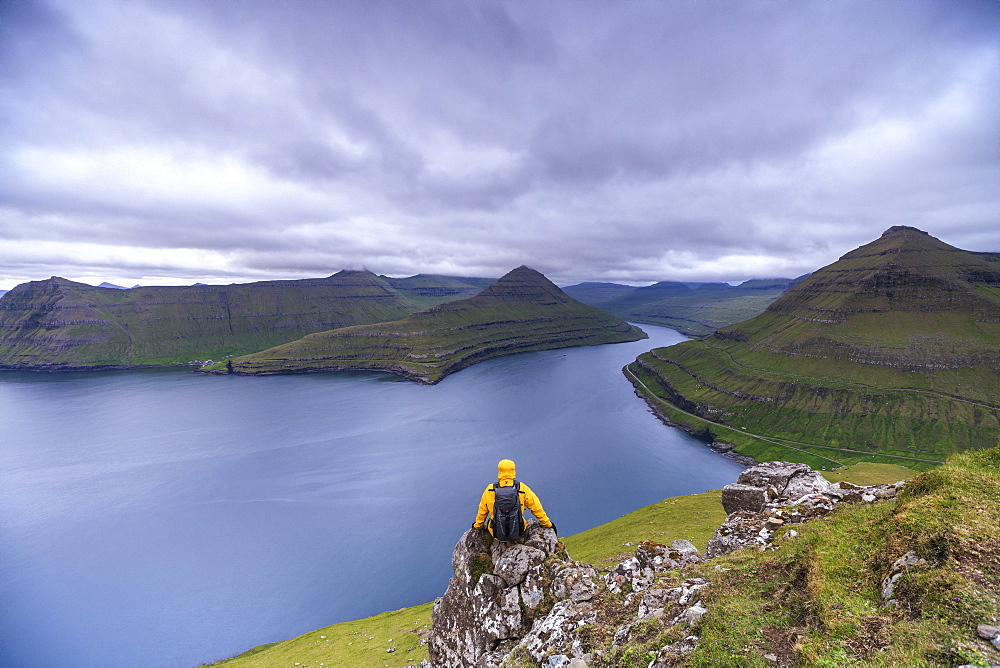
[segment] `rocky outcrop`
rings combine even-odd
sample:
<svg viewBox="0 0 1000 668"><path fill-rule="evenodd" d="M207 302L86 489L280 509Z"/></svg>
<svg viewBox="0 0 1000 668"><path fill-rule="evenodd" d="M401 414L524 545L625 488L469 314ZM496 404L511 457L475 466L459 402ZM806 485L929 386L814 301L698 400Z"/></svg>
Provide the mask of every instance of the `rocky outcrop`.
<svg viewBox="0 0 1000 668"><path fill-rule="evenodd" d="M710 540L706 552L706 557L711 558L748 546L766 549L773 545L776 536L794 537L798 534L787 526L828 514L840 502L872 502L882 499L893 498L905 483L901 481L892 485L860 486L845 482L831 484L818 472L803 464L784 462L765 462L746 469L735 483L723 487L722 498L723 507L729 515Z"/></svg>
<svg viewBox="0 0 1000 668"><path fill-rule="evenodd" d="M434 602L429 646L432 666L498 668L505 666L581 667L595 664L603 654L618 651L640 638L669 637L677 640L658 648L648 668L670 667L698 646L697 627L709 610L704 598L710 586L709 580L684 572L712 558L744 547L773 548L778 537L793 538L798 533L787 526L828 514L841 502L867 503L894 497L903 483L865 487L844 483L831 484L806 465L783 462L768 462L746 469L736 482L723 490L722 501L729 515L713 536L704 557L688 540L674 540L669 546L647 540L638 545L634 553L602 574L592 566L573 561L553 530L531 523L523 540L510 544L495 542L487 531L471 529L461 537L451 557L454 574L444 595ZM895 571L887 576L883 590L890 600ZM910 564L901 559L898 571L903 572ZM593 641L595 627L604 640Z"/></svg>
<svg viewBox="0 0 1000 668"><path fill-rule="evenodd" d="M614 632L614 645L626 644L642 623L652 620L658 625L692 625L706 612L697 593L708 584L701 578L683 579L670 588L653 587L658 575L705 561L697 549L687 540L676 540L669 546L649 541L641 543L634 554L602 576L594 567L572 561L553 531L532 523L523 541L511 544L496 542L486 531L471 529L462 536L452 555L454 574L444 595L435 601L429 649L432 666L500 666L512 660L547 666L585 666L595 658L580 629L595 624L608 605L628 608L629 616ZM689 651L696 639L687 639L663 650L665 654ZM613 603L607 601L609 594L616 595Z"/></svg>

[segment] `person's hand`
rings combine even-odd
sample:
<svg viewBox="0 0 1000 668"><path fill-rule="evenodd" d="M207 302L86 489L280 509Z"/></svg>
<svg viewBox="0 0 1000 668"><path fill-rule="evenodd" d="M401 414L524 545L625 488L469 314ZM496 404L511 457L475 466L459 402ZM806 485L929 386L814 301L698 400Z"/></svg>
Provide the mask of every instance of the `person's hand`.
<svg viewBox="0 0 1000 668"><path fill-rule="evenodd" d="M472 525L472 529L479 529L482 527L477 527L475 522Z"/></svg>
<svg viewBox="0 0 1000 668"><path fill-rule="evenodd" d="M549 528L551 528L556 534L558 537L558 532L555 524L553 523L551 523Z"/></svg>

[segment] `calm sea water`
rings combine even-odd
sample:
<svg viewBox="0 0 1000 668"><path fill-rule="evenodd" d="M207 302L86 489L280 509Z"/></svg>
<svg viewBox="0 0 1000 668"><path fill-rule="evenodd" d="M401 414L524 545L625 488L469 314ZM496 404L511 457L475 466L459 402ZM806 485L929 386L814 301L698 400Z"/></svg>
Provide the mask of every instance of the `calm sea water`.
<svg viewBox="0 0 1000 668"><path fill-rule="evenodd" d="M683 340L674 331L643 325L653 338L635 343L523 354L482 363L427 388L380 373L258 377L204 376L177 369L55 374L0 372L0 666L191 667L332 623L426 602L442 594L450 576L450 553L458 537L473 522L481 490L494 479L499 458L514 458L520 479L531 485L563 535L576 533L668 496L706 491L734 481L742 468L684 433L662 426L633 393L620 368L645 350Z"/></svg>

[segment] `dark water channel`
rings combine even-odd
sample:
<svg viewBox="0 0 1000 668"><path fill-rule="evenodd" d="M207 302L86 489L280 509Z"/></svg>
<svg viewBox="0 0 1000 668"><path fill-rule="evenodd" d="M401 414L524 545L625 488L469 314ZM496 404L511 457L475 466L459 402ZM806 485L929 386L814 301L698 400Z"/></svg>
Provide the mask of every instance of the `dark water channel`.
<svg viewBox="0 0 1000 668"><path fill-rule="evenodd" d="M526 354L480 363L428 388L378 373L263 377L201 376L182 369L58 374L0 372L0 666L190 667L325 625L432 600L446 587L454 542L473 521L481 489L493 479L499 458L515 459L520 477L534 488L563 535L576 533L668 496L699 492L733 482L742 468L683 433L662 426L635 395L619 369L639 353L683 339L671 330L645 326L651 341Z"/></svg>

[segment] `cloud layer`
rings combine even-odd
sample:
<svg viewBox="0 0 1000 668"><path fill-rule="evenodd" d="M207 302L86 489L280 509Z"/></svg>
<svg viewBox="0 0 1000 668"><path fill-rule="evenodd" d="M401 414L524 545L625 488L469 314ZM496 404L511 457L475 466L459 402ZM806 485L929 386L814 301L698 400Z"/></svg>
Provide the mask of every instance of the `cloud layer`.
<svg viewBox="0 0 1000 668"><path fill-rule="evenodd" d="M328 275L346 266L399 276L423 272L494 276L525 263L563 284L592 279L641 284L664 279L733 280L810 272L897 224L913 225L963 249L1000 251L1000 9L996 2L633 2L527 3L474 1L240 2L24 2L0 3L0 245L0 289L54 274L91 282L145 283L221 282Z"/></svg>

